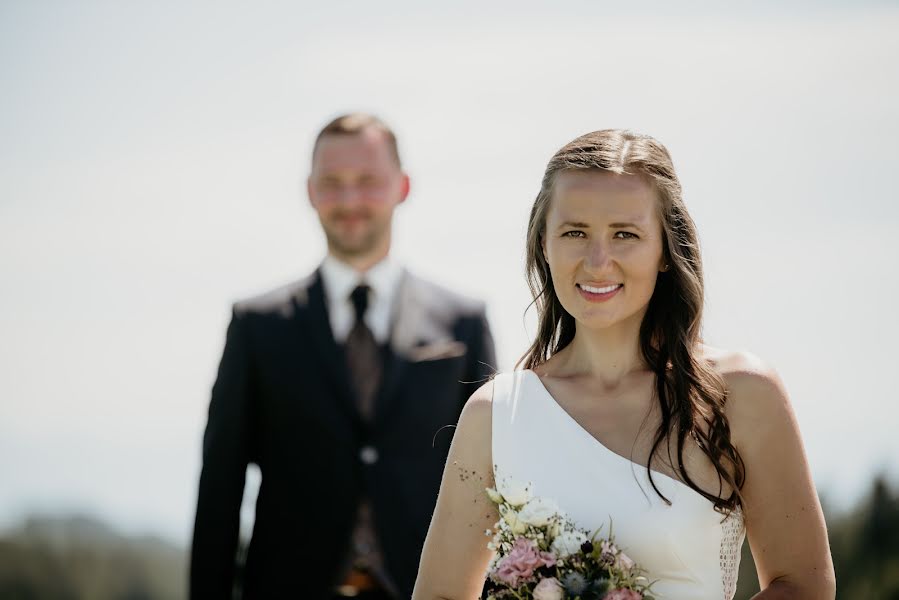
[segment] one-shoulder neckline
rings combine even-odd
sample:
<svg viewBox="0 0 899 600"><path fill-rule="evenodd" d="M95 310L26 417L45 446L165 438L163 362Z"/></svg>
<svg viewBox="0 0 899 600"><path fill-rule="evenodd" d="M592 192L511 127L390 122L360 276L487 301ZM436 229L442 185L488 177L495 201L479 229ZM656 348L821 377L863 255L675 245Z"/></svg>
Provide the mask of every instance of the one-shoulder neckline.
<svg viewBox="0 0 899 600"><path fill-rule="evenodd" d="M593 444L612 457L627 464L631 469L638 468L645 471L647 467L636 462L612 450L596 437L562 407L546 386L538 374L531 369L525 369L523 372L530 374L536 381L540 390L558 412L589 440L592 440ZM704 496L679 479L654 469L649 469L653 476L659 476L676 484L688 490L703 500L708 501Z"/></svg>

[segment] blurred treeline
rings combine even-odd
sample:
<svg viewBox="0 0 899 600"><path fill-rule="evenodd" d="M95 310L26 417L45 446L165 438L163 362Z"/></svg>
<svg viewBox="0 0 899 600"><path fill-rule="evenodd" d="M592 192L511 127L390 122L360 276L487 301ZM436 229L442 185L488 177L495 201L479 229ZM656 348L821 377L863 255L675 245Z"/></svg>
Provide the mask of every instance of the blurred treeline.
<svg viewBox="0 0 899 600"><path fill-rule="evenodd" d="M81 600L131 600L180 599L186 596L186 552L182 549L153 537L131 538L118 534L96 520L76 518L31 518L20 528L0 536L0 600L64 599ZM899 600L899 493L881 477L875 480L869 493L849 512L837 515L826 512L838 586L837 598L841 600ZM748 544L744 548L736 600L747 600L759 590Z"/></svg>
<svg viewBox="0 0 899 600"><path fill-rule="evenodd" d="M184 550L172 544L153 537L126 537L95 520L83 517L34 517L27 520L19 529L5 533L0 539L0 600L36 600L40 599L81 600L171 600L184 598L186 594L186 562Z"/></svg>
<svg viewBox="0 0 899 600"><path fill-rule="evenodd" d="M899 600L899 492L891 488L884 477L877 477L866 497L846 514L835 515L824 506L837 581L837 599L842 600ZM747 600L759 591L754 565L747 542L743 548L737 595L734 600Z"/></svg>

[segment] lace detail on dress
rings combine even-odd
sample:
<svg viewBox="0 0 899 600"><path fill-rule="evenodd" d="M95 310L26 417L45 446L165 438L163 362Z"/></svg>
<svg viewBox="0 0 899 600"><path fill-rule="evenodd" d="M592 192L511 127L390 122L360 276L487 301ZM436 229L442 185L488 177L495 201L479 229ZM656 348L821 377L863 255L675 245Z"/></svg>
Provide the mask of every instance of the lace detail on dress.
<svg viewBox="0 0 899 600"><path fill-rule="evenodd" d="M742 511L738 508L722 522L722 533L719 558L724 595L724 600L732 600L736 591L742 545L745 533Z"/></svg>

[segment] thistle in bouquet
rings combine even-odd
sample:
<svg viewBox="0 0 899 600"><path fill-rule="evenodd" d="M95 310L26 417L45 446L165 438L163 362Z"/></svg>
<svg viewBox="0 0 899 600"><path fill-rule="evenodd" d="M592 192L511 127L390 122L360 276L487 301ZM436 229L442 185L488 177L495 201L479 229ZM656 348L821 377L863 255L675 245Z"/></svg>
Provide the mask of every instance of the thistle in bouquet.
<svg viewBox="0 0 899 600"><path fill-rule="evenodd" d="M577 528L571 519L549 498L533 496L530 486L507 478L497 478L497 486L486 490L488 497L497 507L500 517L493 529L485 533L492 538L487 546L496 553L488 570L485 590L487 600L515 599L522 600L652 600L644 571L615 544L613 534L604 539L597 530L592 536Z"/></svg>

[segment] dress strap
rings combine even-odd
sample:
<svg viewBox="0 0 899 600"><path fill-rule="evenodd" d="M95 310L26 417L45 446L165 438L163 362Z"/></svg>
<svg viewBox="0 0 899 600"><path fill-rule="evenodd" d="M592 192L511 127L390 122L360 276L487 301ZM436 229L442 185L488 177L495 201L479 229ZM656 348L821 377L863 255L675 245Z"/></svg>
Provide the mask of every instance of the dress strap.
<svg viewBox="0 0 899 600"><path fill-rule="evenodd" d="M504 471L508 469L515 460L515 425L522 382L521 371L499 373L493 378L493 385L491 443L494 475L497 476L497 470Z"/></svg>

